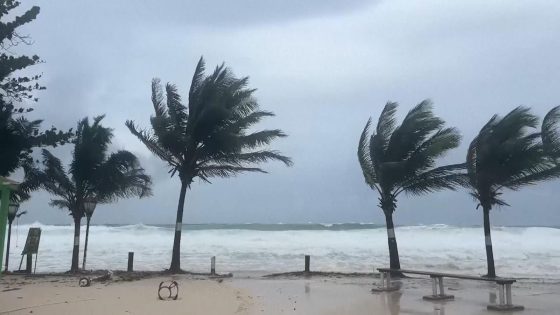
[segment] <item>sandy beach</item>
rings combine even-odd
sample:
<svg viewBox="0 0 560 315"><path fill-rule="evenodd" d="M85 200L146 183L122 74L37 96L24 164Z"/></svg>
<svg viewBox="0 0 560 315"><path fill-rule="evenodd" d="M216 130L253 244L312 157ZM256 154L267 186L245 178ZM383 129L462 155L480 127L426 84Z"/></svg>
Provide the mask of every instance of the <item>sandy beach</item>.
<svg viewBox="0 0 560 315"><path fill-rule="evenodd" d="M448 291L456 297L454 301L439 303L423 301L422 296L430 293L431 285L428 279L415 278L402 280L401 291L389 293L371 293L372 284L378 281L372 276L340 276L284 277L267 278L248 274L231 278L217 279L193 275L159 276L132 281L113 280L105 283L93 282L90 287L78 287L78 276L54 276L30 277L11 275L3 276L0 281L0 314L289 314L498 314L486 310L486 304L496 300L496 289L493 284L449 279L445 283ZM514 303L524 305L526 309L516 314L559 314L560 302L557 298L560 294L560 284L533 280L521 280L513 289ZM180 287L178 300L161 301L157 297L157 289L160 282L175 279Z"/></svg>

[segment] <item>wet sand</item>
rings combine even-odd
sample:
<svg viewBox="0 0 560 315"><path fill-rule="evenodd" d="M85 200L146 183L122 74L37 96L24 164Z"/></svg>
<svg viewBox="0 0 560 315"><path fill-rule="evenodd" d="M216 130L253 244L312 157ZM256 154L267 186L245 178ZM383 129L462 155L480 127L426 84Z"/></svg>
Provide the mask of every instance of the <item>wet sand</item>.
<svg viewBox="0 0 560 315"><path fill-rule="evenodd" d="M410 314L428 314L432 315L457 314L560 314L560 283L541 283L533 281L522 281L513 287L513 303L525 305L525 310L520 312L496 312L486 310L487 305L497 303L497 288L493 283L445 279L446 293L454 295L456 299L446 302L423 301L422 296L431 294L431 281L427 279L405 279L401 281L402 285L401 290L395 292L377 293L370 292L373 284L377 285L378 279L364 278L328 277L324 278L298 279L245 279L234 280L236 287L251 292L257 292L258 309L251 314L351 314L381 314L385 315Z"/></svg>
<svg viewBox="0 0 560 315"><path fill-rule="evenodd" d="M373 284L379 281L370 276L347 277L343 276L283 277L267 278L247 274L231 278L219 279L191 275L159 276L133 281L110 281L106 283L94 283L89 287L78 287L78 278L69 276L30 277L9 275L0 277L0 314L234 314L390 314L509 314L487 311L486 306L496 300L497 289L493 283L447 279L445 283L447 293L455 295L455 301L436 303L422 300L422 296L431 293L431 283L429 279L404 279L400 291L389 293L370 293ZM514 314L560 314L560 283L549 283L533 280L522 280L513 287L513 303L525 305L526 310ZM180 284L179 298L174 301L162 301L157 299L157 290L159 283L173 278Z"/></svg>

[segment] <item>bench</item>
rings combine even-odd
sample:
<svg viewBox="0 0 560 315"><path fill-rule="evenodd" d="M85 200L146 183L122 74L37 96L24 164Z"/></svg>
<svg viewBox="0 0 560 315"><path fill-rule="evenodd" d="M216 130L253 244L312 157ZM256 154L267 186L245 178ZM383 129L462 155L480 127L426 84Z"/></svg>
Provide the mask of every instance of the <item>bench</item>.
<svg viewBox="0 0 560 315"><path fill-rule="evenodd" d="M381 283L381 287L372 289L373 292L394 291L399 290L400 286L396 286L391 283L391 273L401 273L423 275L428 275L432 280L432 295L424 296L423 299L432 301L445 300L450 300L454 299L454 295L446 295L444 289L443 278L451 278L483 281L494 282L498 285L499 293L499 304L492 304L487 306L488 310L506 311L523 310L525 307L518 305L513 305L511 287L516 280L512 278L493 278L455 274L435 272L400 269L382 268L377 269L380 273Z"/></svg>

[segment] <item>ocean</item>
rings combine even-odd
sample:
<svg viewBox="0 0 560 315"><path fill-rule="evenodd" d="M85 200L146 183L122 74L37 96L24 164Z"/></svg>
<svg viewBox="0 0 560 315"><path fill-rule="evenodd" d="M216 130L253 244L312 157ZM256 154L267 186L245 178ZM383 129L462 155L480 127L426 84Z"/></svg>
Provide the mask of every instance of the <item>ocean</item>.
<svg viewBox="0 0 560 315"><path fill-rule="evenodd" d="M311 255L311 269L315 271L360 272L371 272L376 268L388 266L387 240L385 226L349 223L345 224L216 224L184 225L182 240L182 269L197 272L208 272L212 255L216 257L216 267L218 273L253 272L272 273L304 270L304 255ZM485 274L486 264L483 231L481 227L461 227L444 225L397 226L396 232L402 268L473 274ZM102 269L125 270L127 266L127 252L134 251L134 270L164 270L170 262L174 226L136 224L138 225L94 225L90 227L87 264L87 269ZM492 234L497 272L502 276L544 279L560 279L560 229L551 227L493 227ZM73 227L69 225L46 225L35 223L28 225L13 226L10 256L10 270L17 269L29 227L40 227L42 232L38 255L37 272L54 272L67 271L70 267L73 238ZM85 225L82 229L80 250L84 251Z"/></svg>

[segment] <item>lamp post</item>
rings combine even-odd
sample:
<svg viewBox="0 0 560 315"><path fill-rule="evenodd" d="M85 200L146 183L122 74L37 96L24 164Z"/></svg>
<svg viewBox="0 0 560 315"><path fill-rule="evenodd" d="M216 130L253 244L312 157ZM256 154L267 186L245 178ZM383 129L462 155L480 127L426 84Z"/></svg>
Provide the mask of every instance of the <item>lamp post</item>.
<svg viewBox="0 0 560 315"><path fill-rule="evenodd" d="M86 216L87 225L86 230L86 235L84 249L84 253L82 269L85 270L87 254L88 239L89 233L89 229L91 217L92 216L94 211L97 204L96 200L91 199L87 199L83 204L84 208L84 212Z"/></svg>
<svg viewBox="0 0 560 315"><path fill-rule="evenodd" d="M9 259L10 248L11 240L11 231L12 223L19 209L19 204L15 203L10 203L8 207L8 232L6 250L5 269L6 273L8 271Z"/></svg>

